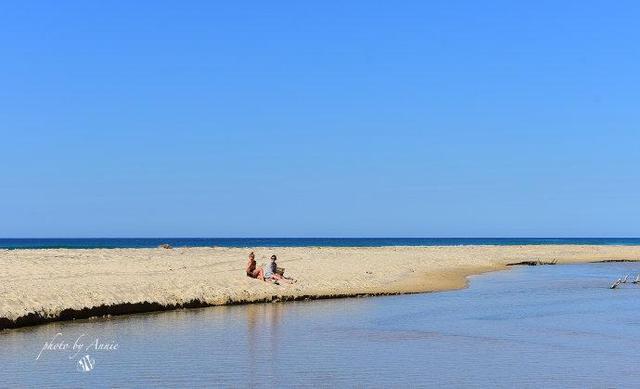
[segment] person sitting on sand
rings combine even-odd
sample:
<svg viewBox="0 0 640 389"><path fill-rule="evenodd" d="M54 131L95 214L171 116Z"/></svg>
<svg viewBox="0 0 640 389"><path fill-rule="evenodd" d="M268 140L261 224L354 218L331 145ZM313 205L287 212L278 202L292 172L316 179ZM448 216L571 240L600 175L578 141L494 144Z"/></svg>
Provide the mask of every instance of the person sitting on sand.
<svg viewBox="0 0 640 389"><path fill-rule="evenodd" d="M295 283L295 280L285 277L283 273L281 274L277 272L278 268L276 262L277 258L275 254L271 256L271 262L265 267L264 274L264 280L271 280L277 283L280 281L288 283Z"/></svg>
<svg viewBox="0 0 640 389"><path fill-rule="evenodd" d="M260 280L265 281L264 271L262 267L257 267L257 264L255 260L255 256L254 252L249 253L249 258L248 263L246 269L246 274L247 276L252 278L256 278Z"/></svg>

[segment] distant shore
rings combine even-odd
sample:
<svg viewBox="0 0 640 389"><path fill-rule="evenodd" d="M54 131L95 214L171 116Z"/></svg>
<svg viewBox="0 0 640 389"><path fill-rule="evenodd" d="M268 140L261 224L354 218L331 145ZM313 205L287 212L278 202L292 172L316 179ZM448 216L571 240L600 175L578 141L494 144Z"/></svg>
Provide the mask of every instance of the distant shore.
<svg viewBox="0 0 640 389"><path fill-rule="evenodd" d="M182 308L230 304L440 291L465 287L467 276L506 268L508 264L523 262L579 263L614 260L640 260L640 246L574 245L479 246L398 246L376 247L257 247L249 249L234 248L116 249L30 249L0 250L0 297L0 329L38 324L53 321ZM286 268L286 273L299 281L295 285L280 286L246 278L244 269L249 251L255 251L258 264L265 263L271 254L278 254L280 266Z"/></svg>

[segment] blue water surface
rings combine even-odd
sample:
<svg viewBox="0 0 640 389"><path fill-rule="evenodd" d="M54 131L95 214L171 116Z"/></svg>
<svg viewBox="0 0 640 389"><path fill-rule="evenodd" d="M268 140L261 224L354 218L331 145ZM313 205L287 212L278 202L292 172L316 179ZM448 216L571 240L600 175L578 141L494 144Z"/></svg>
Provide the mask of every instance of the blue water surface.
<svg viewBox="0 0 640 389"><path fill-rule="evenodd" d="M640 238L36 238L32 239L24 238L20 239L0 239L0 249L56 248L151 248L166 243L174 247L206 247L210 246L231 247L304 247L322 246L337 247L369 247L392 246L448 246L471 245L546 245L550 244L609 245L640 245Z"/></svg>

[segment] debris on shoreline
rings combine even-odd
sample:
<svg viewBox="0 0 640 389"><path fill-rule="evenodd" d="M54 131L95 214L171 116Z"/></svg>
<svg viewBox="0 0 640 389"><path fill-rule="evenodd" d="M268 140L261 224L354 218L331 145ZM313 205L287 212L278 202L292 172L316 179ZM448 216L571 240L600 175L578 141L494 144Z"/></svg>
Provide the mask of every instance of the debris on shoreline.
<svg viewBox="0 0 640 389"><path fill-rule="evenodd" d="M530 261L524 261L513 263L509 263L505 265L507 266L537 266L552 265L556 265L558 261L559 260L555 259L551 261L532 260Z"/></svg>

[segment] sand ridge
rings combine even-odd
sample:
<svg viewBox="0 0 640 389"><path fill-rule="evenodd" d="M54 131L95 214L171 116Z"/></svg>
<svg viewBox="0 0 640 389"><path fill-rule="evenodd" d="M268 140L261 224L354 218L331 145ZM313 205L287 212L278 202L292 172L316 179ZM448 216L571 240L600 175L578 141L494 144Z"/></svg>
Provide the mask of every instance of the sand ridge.
<svg viewBox="0 0 640 389"><path fill-rule="evenodd" d="M38 249L0 250L0 328L13 327L61 319L83 318L95 315L125 313L196 306L333 297L439 291L464 287L467 276L505 268L508 263L530 260L557 261L561 264L607 260L640 260L640 246L544 245L519 246L399 246L377 247L271 247L237 248L213 247L162 249ZM248 278L244 271L249 251L254 251L259 265L267 262L271 254L278 254L279 266L286 267L286 273L299 281L293 285L275 285Z"/></svg>

